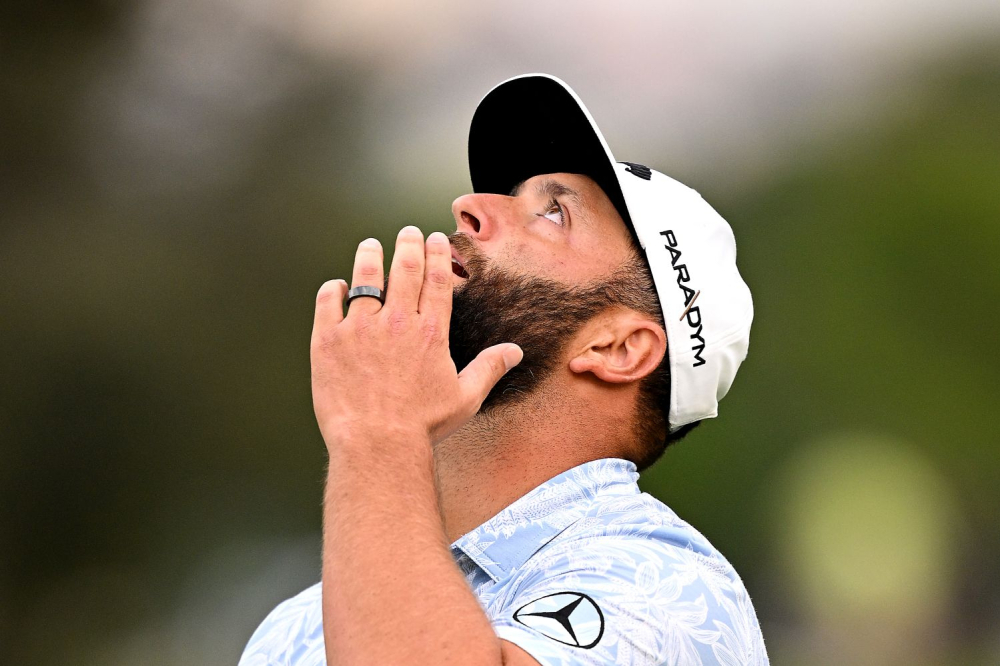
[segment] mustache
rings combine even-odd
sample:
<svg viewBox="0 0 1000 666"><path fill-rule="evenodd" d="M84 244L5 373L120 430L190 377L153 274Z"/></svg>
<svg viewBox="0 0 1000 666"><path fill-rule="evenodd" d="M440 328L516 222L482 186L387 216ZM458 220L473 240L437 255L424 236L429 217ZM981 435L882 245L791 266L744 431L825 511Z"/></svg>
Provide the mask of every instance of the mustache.
<svg viewBox="0 0 1000 666"><path fill-rule="evenodd" d="M486 272L489 268L490 261L481 251L474 240L467 233L456 231L447 236L450 243L460 256L462 261L463 267L470 277L474 275L481 275Z"/></svg>

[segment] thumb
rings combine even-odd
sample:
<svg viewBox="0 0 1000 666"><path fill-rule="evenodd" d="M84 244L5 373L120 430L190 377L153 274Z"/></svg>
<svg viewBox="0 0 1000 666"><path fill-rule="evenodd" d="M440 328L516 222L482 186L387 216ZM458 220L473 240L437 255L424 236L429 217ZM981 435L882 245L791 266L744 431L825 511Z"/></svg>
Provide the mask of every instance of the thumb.
<svg viewBox="0 0 1000 666"><path fill-rule="evenodd" d="M496 383L512 368L522 361L523 353L520 347L512 343L505 343L490 347L484 350L460 372L458 376L460 388L465 402L471 406L473 413L477 410Z"/></svg>

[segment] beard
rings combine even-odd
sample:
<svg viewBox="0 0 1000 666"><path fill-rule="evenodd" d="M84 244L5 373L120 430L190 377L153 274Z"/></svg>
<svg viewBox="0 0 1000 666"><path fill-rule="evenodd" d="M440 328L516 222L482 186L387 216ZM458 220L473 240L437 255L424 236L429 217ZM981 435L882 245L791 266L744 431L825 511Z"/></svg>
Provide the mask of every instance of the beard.
<svg viewBox="0 0 1000 666"><path fill-rule="evenodd" d="M501 407L513 405L531 395L558 366L569 340L594 316L609 306L619 303L616 279L623 279L614 275L606 281L575 287L548 279L517 274L505 269L483 256L466 234L454 233L449 238L463 259L469 278L455 289L450 326L450 354L460 372L484 349L500 343L517 343L523 351L523 360L503 376L490 392L480 408L481 413L488 414Z"/></svg>

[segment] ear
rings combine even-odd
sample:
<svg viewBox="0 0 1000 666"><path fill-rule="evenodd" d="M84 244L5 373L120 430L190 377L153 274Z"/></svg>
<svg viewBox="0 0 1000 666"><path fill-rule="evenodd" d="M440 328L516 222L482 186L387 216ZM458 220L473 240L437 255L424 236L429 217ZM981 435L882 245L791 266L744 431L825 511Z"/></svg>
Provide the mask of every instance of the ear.
<svg viewBox="0 0 1000 666"><path fill-rule="evenodd" d="M662 327L645 316L632 310L620 310L606 318L597 318L583 332L585 336L578 354L570 360L569 367L572 372L579 374L590 372L603 381L622 384L637 381L649 375L661 362L666 352L666 336Z"/></svg>

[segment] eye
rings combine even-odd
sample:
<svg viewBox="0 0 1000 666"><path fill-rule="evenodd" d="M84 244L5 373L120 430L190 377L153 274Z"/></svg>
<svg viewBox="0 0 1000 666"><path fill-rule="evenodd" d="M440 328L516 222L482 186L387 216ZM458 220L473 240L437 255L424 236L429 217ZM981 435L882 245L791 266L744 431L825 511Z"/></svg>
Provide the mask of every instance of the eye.
<svg viewBox="0 0 1000 666"><path fill-rule="evenodd" d="M557 200L552 199L548 204L544 213L536 213L537 216L546 218L559 226L564 226L566 222L566 214L562 205Z"/></svg>

